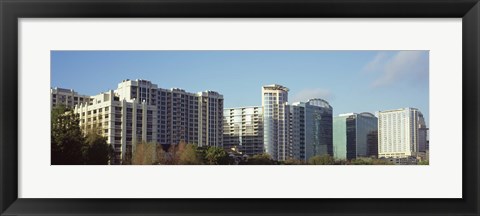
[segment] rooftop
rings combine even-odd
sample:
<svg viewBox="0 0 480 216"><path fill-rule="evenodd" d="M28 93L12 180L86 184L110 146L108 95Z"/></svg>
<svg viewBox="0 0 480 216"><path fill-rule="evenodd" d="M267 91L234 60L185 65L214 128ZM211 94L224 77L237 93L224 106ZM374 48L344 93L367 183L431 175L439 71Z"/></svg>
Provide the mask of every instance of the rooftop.
<svg viewBox="0 0 480 216"><path fill-rule="evenodd" d="M269 85L265 85L264 84L263 89L274 90L278 90L287 91L288 93L289 89L288 88L278 84L271 84Z"/></svg>

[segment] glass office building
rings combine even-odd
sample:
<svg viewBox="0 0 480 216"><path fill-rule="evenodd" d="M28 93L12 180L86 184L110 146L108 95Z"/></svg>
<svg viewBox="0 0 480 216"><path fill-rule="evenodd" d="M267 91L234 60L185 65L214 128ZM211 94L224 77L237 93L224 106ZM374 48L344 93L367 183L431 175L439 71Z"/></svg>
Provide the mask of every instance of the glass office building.
<svg viewBox="0 0 480 216"><path fill-rule="evenodd" d="M327 101L320 99L311 99L307 102L297 102L292 104L290 108L290 142L288 146L291 149L293 158L306 161L311 157L318 155L333 155L333 145L332 116L333 110Z"/></svg>
<svg viewBox="0 0 480 216"><path fill-rule="evenodd" d="M337 159L351 160L360 157L366 157L377 156L377 142L378 120L372 113L350 113L348 114L341 114L338 116L334 117L333 124L333 137L334 157Z"/></svg>

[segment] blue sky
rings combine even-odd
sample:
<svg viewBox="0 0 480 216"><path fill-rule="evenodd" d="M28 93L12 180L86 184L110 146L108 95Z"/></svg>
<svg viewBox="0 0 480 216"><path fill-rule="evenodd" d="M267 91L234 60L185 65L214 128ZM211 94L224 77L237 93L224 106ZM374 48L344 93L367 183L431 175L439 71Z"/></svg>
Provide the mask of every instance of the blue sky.
<svg viewBox="0 0 480 216"><path fill-rule="evenodd" d="M303 101L316 97L326 99L333 107L335 115L352 112L370 112L407 107L414 107L420 109L428 122L429 110L429 51L51 51L51 86L73 89L81 94L94 95L110 89L116 89L118 83L125 79L148 79L162 88L178 87L190 92L209 90L217 91L224 95L226 108L233 107L261 105L261 86L274 83L284 85L290 89L289 102Z"/></svg>

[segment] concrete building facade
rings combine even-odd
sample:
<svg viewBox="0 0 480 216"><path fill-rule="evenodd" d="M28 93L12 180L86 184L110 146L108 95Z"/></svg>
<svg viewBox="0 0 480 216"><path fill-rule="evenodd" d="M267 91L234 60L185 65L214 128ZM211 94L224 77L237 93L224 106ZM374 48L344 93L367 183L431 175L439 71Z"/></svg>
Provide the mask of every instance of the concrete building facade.
<svg viewBox="0 0 480 216"><path fill-rule="evenodd" d="M263 119L262 114L263 112L262 107L242 107L236 108L224 109L224 119L223 124L224 128L223 141L223 145L224 149L229 150L233 148L238 152L244 155L251 156L264 153L264 146L263 140L264 136L263 131Z"/></svg>
<svg viewBox="0 0 480 216"><path fill-rule="evenodd" d="M90 96L85 95L81 95L71 89L67 89L55 87L50 89L51 103L51 109L57 106L62 105L71 108L78 104L88 102L90 101Z"/></svg>
<svg viewBox="0 0 480 216"><path fill-rule="evenodd" d="M135 148L136 144L142 141L149 142L155 142L157 135L156 115L154 115L157 106L149 105L145 102L140 103L135 99L128 100L124 99L120 100L120 97L113 91L109 91L92 97L91 103L83 103L75 106L74 111L80 117L80 127L86 132L91 131L101 134L107 138L107 143L113 146L114 154L114 159L110 162L113 164L121 164L132 152Z"/></svg>
<svg viewBox="0 0 480 216"><path fill-rule="evenodd" d="M143 141L166 145L174 145L182 141L200 146L222 146L223 138L223 96L217 92L209 91L194 93L189 93L182 89L174 88L168 90L161 88L147 80L123 80L116 89L90 97L88 102L78 103L74 106L75 113L79 114L81 121L81 127L85 130L96 128L102 131L108 142L114 149L115 155L114 164L120 164L130 155L135 148L136 143Z"/></svg>
<svg viewBox="0 0 480 216"><path fill-rule="evenodd" d="M423 115L417 108L403 108L394 110L380 111L378 118L378 151L379 157L390 158L395 158L416 157L422 148L425 148L420 146L426 146L426 135L427 131Z"/></svg>

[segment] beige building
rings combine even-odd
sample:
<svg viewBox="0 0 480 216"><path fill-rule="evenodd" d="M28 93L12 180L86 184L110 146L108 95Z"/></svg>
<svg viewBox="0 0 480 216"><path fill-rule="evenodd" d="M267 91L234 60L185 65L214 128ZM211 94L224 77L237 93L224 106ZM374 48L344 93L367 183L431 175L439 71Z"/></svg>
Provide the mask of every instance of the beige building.
<svg viewBox="0 0 480 216"><path fill-rule="evenodd" d="M72 108L76 105L81 103L88 102L90 97L85 95L81 95L71 89L67 89L55 87L50 89L51 103L51 108L61 105Z"/></svg>
<svg viewBox="0 0 480 216"><path fill-rule="evenodd" d="M112 144L115 152L115 158L112 164L121 164L132 152L138 142L143 141L166 145L177 144L182 141L200 146L222 146L223 138L223 96L216 92L210 91L191 93L181 89L175 88L169 90L161 88L147 80L124 80L118 85L116 90L112 90L88 98L88 103L84 97L83 102L73 103L75 113L79 114L81 127L86 131L97 128L107 139L107 143Z"/></svg>
<svg viewBox="0 0 480 216"><path fill-rule="evenodd" d="M156 113L156 106L150 105L144 102L139 103L136 99L120 99L119 95L113 91L109 91L92 97L91 103L85 103L75 106L74 112L79 114L81 127L84 131L97 130L107 138L107 143L111 144L114 149L115 157L112 164L120 164L125 159L127 155L132 153L137 143L144 141L149 142L156 141L157 133L157 116L153 114Z"/></svg>

